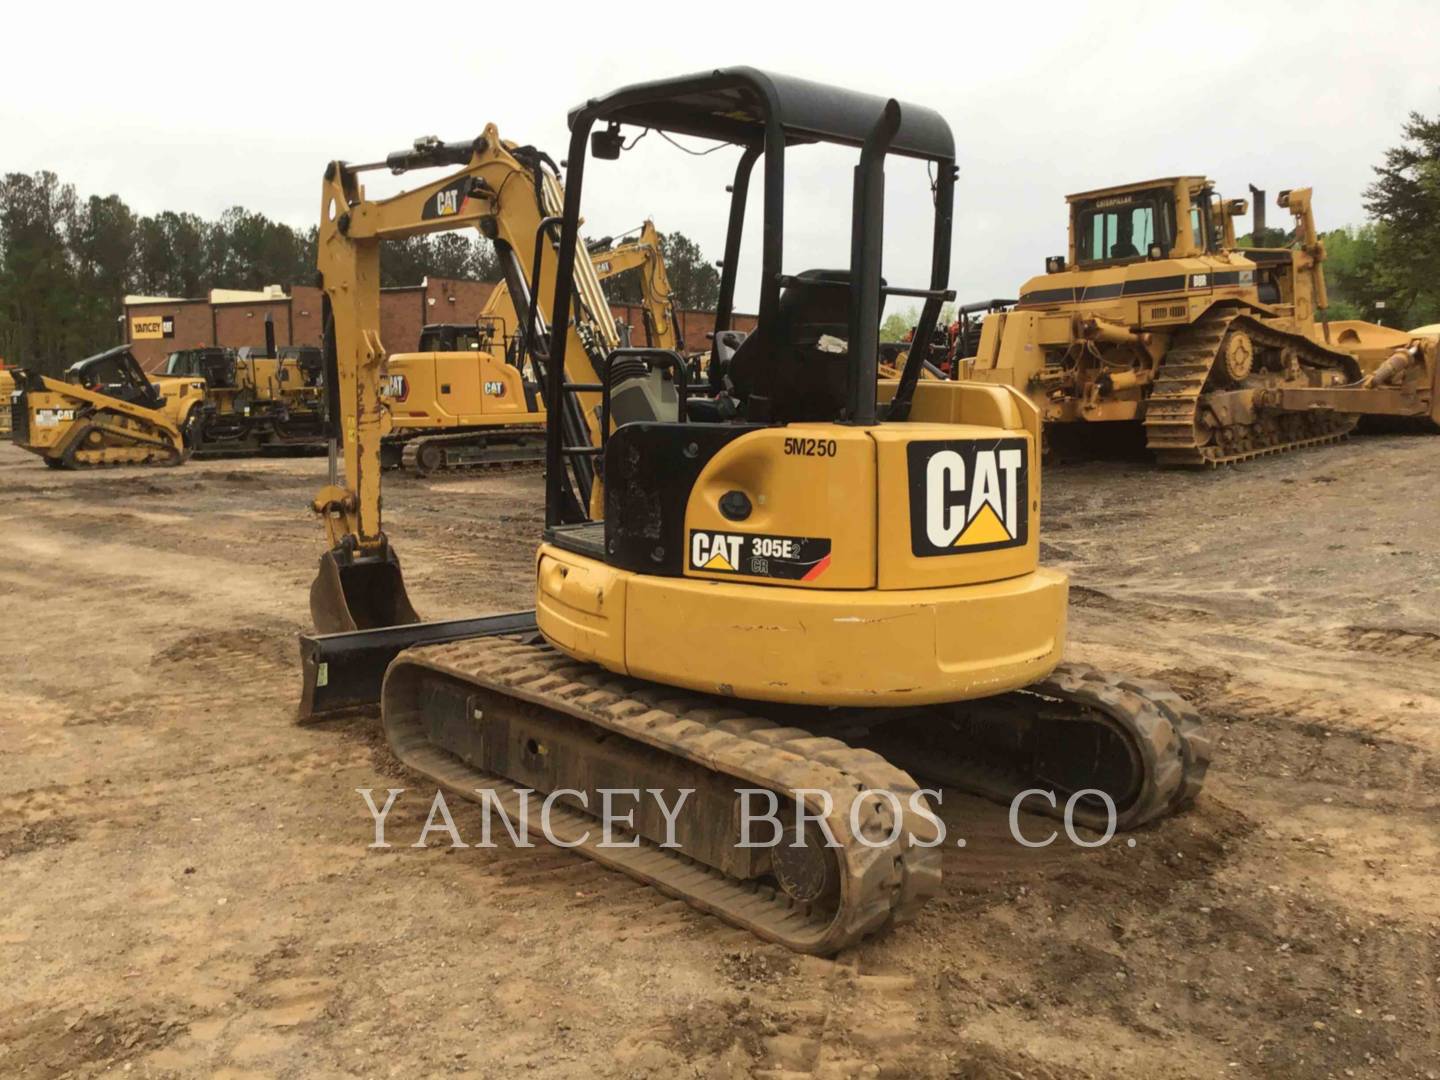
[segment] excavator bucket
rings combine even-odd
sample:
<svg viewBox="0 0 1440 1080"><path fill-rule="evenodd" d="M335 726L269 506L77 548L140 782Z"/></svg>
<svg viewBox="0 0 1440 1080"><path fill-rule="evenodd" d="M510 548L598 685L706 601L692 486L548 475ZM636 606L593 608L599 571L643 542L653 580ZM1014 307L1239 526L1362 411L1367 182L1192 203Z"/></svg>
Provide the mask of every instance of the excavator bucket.
<svg viewBox="0 0 1440 1080"><path fill-rule="evenodd" d="M341 633L418 623L420 618L409 600L399 562L393 551L387 547L383 555L357 556L343 550L333 550L321 555L317 576L311 586L310 599L311 613L315 628L320 634Z"/></svg>

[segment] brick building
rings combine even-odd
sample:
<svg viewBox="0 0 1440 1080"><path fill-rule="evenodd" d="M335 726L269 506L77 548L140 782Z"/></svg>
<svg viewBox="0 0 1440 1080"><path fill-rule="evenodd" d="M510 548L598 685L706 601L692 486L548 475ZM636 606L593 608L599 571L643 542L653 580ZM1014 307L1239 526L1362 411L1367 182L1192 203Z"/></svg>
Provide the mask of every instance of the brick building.
<svg viewBox="0 0 1440 1080"><path fill-rule="evenodd" d="M279 285L260 291L212 290L208 297L192 299L127 296L123 321L125 339L145 369L157 370L171 351L202 346L265 347L265 326L267 319L273 323L275 345L320 345L322 329L322 290L312 286L294 286L288 295ZM488 282L428 277L421 285L381 289L381 338L389 352L403 352L417 347L422 326L427 323L473 323L495 286ZM714 323L713 312L683 311L679 317L687 351L706 349ZM633 327L632 341L643 345L643 308L637 304L613 304L613 315ZM735 328L749 331L755 324L754 316L736 315Z"/></svg>

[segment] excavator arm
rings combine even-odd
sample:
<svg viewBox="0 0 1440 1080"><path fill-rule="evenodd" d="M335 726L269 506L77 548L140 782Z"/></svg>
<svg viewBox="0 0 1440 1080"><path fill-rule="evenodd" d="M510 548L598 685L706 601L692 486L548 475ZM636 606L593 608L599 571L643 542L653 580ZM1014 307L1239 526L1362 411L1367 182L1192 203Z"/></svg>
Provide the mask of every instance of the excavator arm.
<svg viewBox="0 0 1440 1080"><path fill-rule="evenodd" d="M472 143L443 143L429 138L374 165L349 166L337 160L326 169L322 190L318 259L326 307L327 378L333 380L331 434L343 448L343 477L333 461L329 481L314 498L312 508L324 518L328 546L311 592L312 617L322 634L419 622L381 522L381 441L391 421L379 394L387 355L380 331L380 250L382 242L474 226L492 240L500 256L527 350L543 363L551 330L542 323L555 287L554 235L564 199L553 166L540 151L502 140L491 124ZM568 382L595 384L598 359L620 344L594 267L584 261L577 266L574 313L566 327ZM459 165L458 170L384 200L367 200L358 174L383 164L399 175L414 169ZM572 437L599 445L599 392L578 391L568 403Z"/></svg>

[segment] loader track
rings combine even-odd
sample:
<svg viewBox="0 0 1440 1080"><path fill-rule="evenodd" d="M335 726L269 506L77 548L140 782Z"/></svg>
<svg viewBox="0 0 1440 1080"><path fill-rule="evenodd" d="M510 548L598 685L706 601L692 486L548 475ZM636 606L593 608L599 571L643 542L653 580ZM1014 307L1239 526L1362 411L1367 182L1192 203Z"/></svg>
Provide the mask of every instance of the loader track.
<svg viewBox="0 0 1440 1080"><path fill-rule="evenodd" d="M514 733L529 753L560 758L563 747L528 733L537 713L582 722L586 737L643 763L659 756L735 794L739 787L766 789L783 801L800 797L809 811L820 814L838 846L810 845L804 850L822 861L834 884L812 899L800 899L775 886L786 879L783 866L742 877L636 834L637 847L613 847L594 840L596 818L568 804L556 804L550 818L551 829L583 854L765 938L801 952L829 955L890 924L907 921L939 887L940 859L934 844L935 823L909 809L918 785L876 753L756 717L728 702L620 676L570 658L549 647L495 637L409 650L397 657L387 674L383 697L384 724L391 747L402 762L458 795L473 799L479 786L491 789L511 816L517 816L525 785L476 765L498 732ZM468 731L444 730L434 717L433 702L446 693L482 694L466 699ZM637 772L632 786L643 790L657 781ZM533 835L540 831L532 813L527 824Z"/></svg>
<svg viewBox="0 0 1440 1080"><path fill-rule="evenodd" d="M823 858L832 886L810 892L792 887L797 876L777 853L769 864L735 866L712 848L663 847L641 824L626 834L639 846L617 847L593 841L597 816L568 803L556 805L549 820L559 842L728 922L797 951L830 955L891 924L908 921L941 884L937 824L915 809L919 789L911 773L1002 803L1035 786L1056 793L1055 803L1031 798L1025 809L1063 816L1073 793L1098 786L1113 794L1113 812L1096 796L1076 796L1070 809L1077 824L1100 831L1132 829L1189 806L1201 789L1211 754L1199 715L1164 684L1106 674L1084 665L1063 664L1040 683L989 699L897 713L883 710L815 710L816 728L860 731L859 747L801 726L785 726L755 716L740 703L619 676L544 645L501 636L412 649L397 656L386 677L382 706L387 739L400 761L453 793L473 800L484 787L515 821L529 790L602 789L606 758L623 761L625 788L682 787L674 769L682 764L703 796L692 805L694 827L718 821L731 847L739 840L736 808L742 787L774 792L783 807L797 801L822 816L837 847L807 846L803 859ZM526 824L532 836L544 835L532 811ZM533 767L504 749L508 746L543 764ZM556 733L557 717L579 733ZM705 804L706 784L720 794ZM808 710L777 709L803 719ZM567 758L567 738L581 749Z"/></svg>
<svg viewBox="0 0 1440 1080"><path fill-rule="evenodd" d="M1301 351L1312 366L1331 367L1346 360L1300 337L1275 331L1233 307L1216 307L1192 325L1179 332L1158 369L1153 391L1147 398L1143 423L1147 445L1161 465L1192 467L1236 462L1270 454L1338 441L1353 431L1357 417L1327 412L1267 414L1251 424L1235 425L1221 440L1201 443L1200 415L1206 383L1215 367L1230 328L1243 328L1257 344L1280 347L1288 345Z"/></svg>
<svg viewBox="0 0 1440 1080"><path fill-rule="evenodd" d="M80 428L71 438L60 458L60 467L68 469L82 469L144 464L177 465L183 463L189 455L158 436L117 422L102 411L74 421ZM134 453L142 456L125 460L107 459L106 455L112 452ZM99 448L86 448L85 444L91 435L97 432L103 441Z"/></svg>

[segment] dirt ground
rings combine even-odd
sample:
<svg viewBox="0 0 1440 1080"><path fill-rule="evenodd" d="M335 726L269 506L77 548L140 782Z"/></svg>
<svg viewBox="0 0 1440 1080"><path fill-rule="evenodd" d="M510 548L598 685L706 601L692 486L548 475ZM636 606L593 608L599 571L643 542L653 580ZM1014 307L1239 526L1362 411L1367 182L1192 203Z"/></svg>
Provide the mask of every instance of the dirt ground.
<svg viewBox="0 0 1440 1080"><path fill-rule="evenodd" d="M305 508L324 471L323 459L193 462L181 468L58 474L8 445L0 446L0 671L0 1076L405 1076L421 1074L640 1077L1439 1077L1440 1062L1440 514L1433 490L1440 440L1389 435L1197 475L1157 473L1132 460L1094 461L1049 469L1043 523L1047 559L1073 573L1071 657L1170 680L1209 715L1218 750L1209 785L1194 811L1091 852L1061 842L1032 852L1008 840L1003 809L954 796L942 813L968 846L945 851L945 890L913 923L829 961L795 957L566 852L549 849L412 849L433 794L394 765L369 718L297 727L296 633L307 626L307 588L322 541ZM396 477L387 486L387 515L416 604L428 618L528 607L542 483L535 471L428 481ZM368 850L374 827L356 788L406 787L389 819L390 850ZM468 807L456 814L462 836L479 827Z"/></svg>

